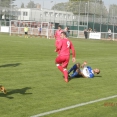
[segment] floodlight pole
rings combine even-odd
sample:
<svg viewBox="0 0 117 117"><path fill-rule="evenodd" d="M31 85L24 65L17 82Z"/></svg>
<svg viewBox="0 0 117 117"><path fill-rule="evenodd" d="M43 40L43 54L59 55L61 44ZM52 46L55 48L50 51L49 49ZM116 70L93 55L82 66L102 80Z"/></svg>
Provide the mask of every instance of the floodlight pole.
<svg viewBox="0 0 117 117"><path fill-rule="evenodd" d="M86 21L87 17L86 19L87 13L86 11L87 7L87 3L85 3L85 16L84 23L86 23Z"/></svg>
<svg viewBox="0 0 117 117"><path fill-rule="evenodd" d="M66 8L66 28L67 26L67 21L68 15L68 11ZM66 7L68 8L70 6Z"/></svg>
<svg viewBox="0 0 117 117"><path fill-rule="evenodd" d="M54 18L54 29L55 27L55 7L56 3L55 1L54 10L54 16L53 14Z"/></svg>
<svg viewBox="0 0 117 117"><path fill-rule="evenodd" d="M101 16L100 27L100 31L101 33L102 25L102 19L103 11L102 13L103 9L102 2L100 2L101 9L100 7L101 11Z"/></svg>
<svg viewBox="0 0 117 117"><path fill-rule="evenodd" d="M43 23L45 19L44 18L44 14L45 16L44 11L44 0L43 1L43 5L42 12L43 16L42 17L42 21Z"/></svg>
<svg viewBox="0 0 117 117"><path fill-rule="evenodd" d="M2 17L2 12L1 9L2 11L1 6L1 0L0 1L0 14ZM0 28L1 26L1 18L0 20Z"/></svg>
<svg viewBox="0 0 117 117"><path fill-rule="evenodd" d="M112 9L112 13L113 23L113 42L114 40L114 20L115 22L114 17L114 9Z"/></svg>
<svg viewBox="0 0 117 117"><path fill-rule="evenodd" d="M30 6L31 8L31 22L32 20L32 5ZM32 1L30 0L30 4ZM23 15L23 17L24 17L24 16ZM24 18L23 19L24 21Z"/></svg>
<svg viewBox="0 0 117 117"><path fill-rule="evenodd" d="M110 9L111 8L109 8L107 20L107 33L108 31L108 27L109 21Z"/></svg>
<svg viewBox="0 0 117 117"><path fill-rule="evenodd" d="M10 5L11 3L10 8L10 12L11 18L9 19L12 19L12 0L10 0Z"/></svg>
<svg viewBox="0 0 117 117"><path fill-rule="evenodd" d="M88 0L87 7L87 28L88 30L88 26L89 14L89 2Z"/></svg>
<svg viewBox="0 0 117 117"><path fill-rule="evenodd" d="M78 15L79 13L78 18L78 24L77 22L78 28L78 32L77 39L79 36L79 31L80 19L80 10L81 0L80 1L79 5L78 9L79 7L78 12L79 12Z"/></svg>
<svg viewBox="0 0 117 117"><path fill-rule="evenodd" d="M51 21L51 12L50 14L50 23ZM52 6L51 5L50 10L52 10ZM53 1L52 1L49 3L53 3Z"/></svg>
<svg viewBox="0 0 117 117"><path fill-rule="evenodd" d="M96 7L96 0L95 1L95 8L93 18L93 32L94 30L95 24L94 19L95 21L95 17Z"/></svg>
<svg viewBox="0 0 117 117"><path fill-rule="evenodd" d="M12 20L12 0L10 0L10 9L9 16L10 29L10 36L11 34L11 21L10 20Z"/></svg>

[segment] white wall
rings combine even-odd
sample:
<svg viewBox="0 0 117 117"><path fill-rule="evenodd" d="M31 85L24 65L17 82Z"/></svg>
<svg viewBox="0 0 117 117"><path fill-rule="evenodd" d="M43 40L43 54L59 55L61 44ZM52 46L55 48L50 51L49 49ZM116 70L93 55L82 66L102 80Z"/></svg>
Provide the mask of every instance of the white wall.
<svg viewBox="0 0 117 117"><path fill-rule="evenodd" d="M0 28L0 32L3 32L8 33L9 31L9 26L1 26Z"/></svg>
<svg viewBox="0 0 117 117"><path fill-rule="evenodd" d="M21 17L19 14L18 19L19 20L32 20L39 21L50 22L54 22L54 20L57 24L58 23L62 21L73 21L73 13L69 12L57 11L44 9L40 10L42 9L29 9L23 8L18 10L21 12ZM28 14L26 17L25 15L24 17L23 12L27 12Z"/></svg>
<svg viewBox="0 0 117 117"><path fill-rule="evenodd" d="M27 9L23 8L18 10L20 13L19 17L18 15L18 20L30 20L30 9ZM22 13L27 12L27 16L26 16Z"/></svg>

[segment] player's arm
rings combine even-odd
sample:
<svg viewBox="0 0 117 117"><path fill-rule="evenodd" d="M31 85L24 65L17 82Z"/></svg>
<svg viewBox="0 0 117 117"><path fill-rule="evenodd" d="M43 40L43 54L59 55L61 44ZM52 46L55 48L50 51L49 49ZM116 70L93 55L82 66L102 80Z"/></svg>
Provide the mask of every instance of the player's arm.
<svg viewBox="0 0 117 117"><path fill-rule="evenodd" d="M55 39L56 39L57 30L54 35Z"/></svg>
<svg viewBox="0 0 117 117"><path fill-rule="evenodd" d="M72 61L75 62L76 60L76 55L74 47L72 43L73 42L70 42L71 44L70 43L71 47L70 47L72 51Z"/></svg>
<svg viewBox="0 0 117 117"><path fill-rule="evenodd" d="M61 50L62 45L62 41L59 41L59 44L56 48L55 52L59 52L57 51Z"/></svg>
<svg viewBox="0 0 117 117"><path fill-rule="evenodd" d="M85 68L83 67L87 65L87 62L85 60L84 62L81 66L81 68Z"/></svg>
<svg viewBox="0 0 117 117"><path fill-rule="evenodd" d="M57 48L56 47L55 52L58 52L60 50Z"/></svg>

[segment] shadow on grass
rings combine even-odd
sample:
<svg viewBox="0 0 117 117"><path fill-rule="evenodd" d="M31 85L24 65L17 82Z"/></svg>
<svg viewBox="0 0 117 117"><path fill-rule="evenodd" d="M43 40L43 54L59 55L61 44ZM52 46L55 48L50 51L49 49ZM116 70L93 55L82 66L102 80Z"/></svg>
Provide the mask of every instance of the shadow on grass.
<svg viewBox="0 0 117 117"><path fill-rule="evenodd" d="M69 78L69 81L76 79L83 78L81 77L76 77L72 78Z"/></svg>
<svg viewBox="0 0 117 117"><path fill-rule="evenodd" d="M98 75L94 77L95 79L95 77L99 78L103 77Z"/></svg>
<svg viewBox="0 0 117 117"><path fill-rule="evenodd" d="M69 81L75 79L80 79L78 78L86 79L88 78L82 78L84 77L78 76L80 77L70 78L69 77ZM103 76L94 76L94 78L89 78L88 79L101 78Z"/></svg>
<svg viewBox="0 0 117 117"><path fill-rule="evenodd" d="M17 63L13 64L10 64L0 65L0 69L2 67L16 67L20 65L22 63Z"/></svg>
<svg viewBox="0 0 117 117"><path fill-rule="evenodd" d="M15 98L9 95L20 93L18 94L26 95L33 94L31 93L26 93L27 90L31 89L31 87L27 87L20 89L16 89L9 91L7 91L7 94L0 93L0 97L4 97L10 99L12 99Z"/></svg>

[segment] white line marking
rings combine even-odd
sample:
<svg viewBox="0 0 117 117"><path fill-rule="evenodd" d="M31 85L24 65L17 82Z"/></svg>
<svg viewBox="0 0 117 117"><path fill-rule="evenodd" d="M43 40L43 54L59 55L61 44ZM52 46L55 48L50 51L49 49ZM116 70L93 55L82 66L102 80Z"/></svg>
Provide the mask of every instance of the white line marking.
<svg viewBox="0 0 117 117"><path fill-rule="evenodd" d="M91 104L102 101L108 100L113 98L117 98L117 95L113 96L112 96L104 98L99 99L92 101L87 102L79 104L78 104L71 106L59 109L46 112L42 113L41 113L30 117L39 117L51 114L63 111L75 108L83 106L90 104Z"/></svg>

